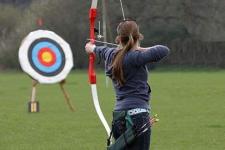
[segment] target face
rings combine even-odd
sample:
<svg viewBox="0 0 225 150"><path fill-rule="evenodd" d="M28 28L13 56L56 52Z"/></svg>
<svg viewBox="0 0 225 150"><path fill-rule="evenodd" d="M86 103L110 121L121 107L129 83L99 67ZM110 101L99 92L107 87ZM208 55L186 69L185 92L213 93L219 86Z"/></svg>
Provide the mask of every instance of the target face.
<svg viewBox="0 0 225 150"><path fill-rule="evenodd" d="M60 37L53 32L45 30L36 30L38 31L31 32L24 40L21 45L19 52L19 58L22 69L27 73L33 78L41 83L50 84L59 82L66 78L66 77L72 68L73 66L73 62L72 53L69 44L67 43Z"/></svg>

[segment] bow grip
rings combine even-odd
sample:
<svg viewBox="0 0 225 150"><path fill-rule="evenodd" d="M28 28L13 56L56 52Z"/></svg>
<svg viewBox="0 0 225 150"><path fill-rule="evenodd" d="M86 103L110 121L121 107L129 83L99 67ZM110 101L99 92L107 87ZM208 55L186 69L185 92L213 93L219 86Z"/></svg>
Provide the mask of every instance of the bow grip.
<svg viewBox="0 0 225 150"><path fill-rule="evenodd" d="M96 74L94 69L95 55L96 54L92 53L89 55L89 80L90 84L96 84Z"/></svg>

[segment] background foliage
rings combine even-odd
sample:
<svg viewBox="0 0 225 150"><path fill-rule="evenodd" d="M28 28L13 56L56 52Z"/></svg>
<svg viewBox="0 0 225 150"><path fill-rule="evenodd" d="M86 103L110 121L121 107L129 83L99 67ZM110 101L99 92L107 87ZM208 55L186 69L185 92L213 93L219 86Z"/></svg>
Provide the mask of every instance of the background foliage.
<svg viewBox="0 0 225 150"><path fill-rule="evenodd" d="M142 46L151 46L155 44L166 44L171 50L171 55L162 63L169 65L202 66L221 67L225 68L225 44L223 36L224 17L224 12L221 7L222 1L201 1L157 0L149 0L135 1L123 0L124 8L127 17L135 19L139 23L141 31L145 37ZM84 46L89 34L89 27L88 12L91 1L73 0L37 0L39 1L24 0L20 1L16 0L4 1L6 0L0 0L0 69L15 68L19 68L17 55L20 44L23 38L30 32L39 28L36 23L37 18L44 18L44 26L40 28L51 30L63 37L71 45L75 61L75 68L85 68L87 65L87 57L84 51ZM122 19L119 0L106 0L106 6L107 30L108 42L114 42L116 26ZM101 1L99 1L99 20L102 21L102 10Z"/></svg>

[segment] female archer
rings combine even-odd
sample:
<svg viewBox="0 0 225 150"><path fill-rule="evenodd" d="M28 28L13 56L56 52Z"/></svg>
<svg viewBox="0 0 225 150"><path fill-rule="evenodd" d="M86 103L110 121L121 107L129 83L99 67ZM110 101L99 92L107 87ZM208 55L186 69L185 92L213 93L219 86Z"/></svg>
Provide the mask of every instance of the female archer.
<svg viewBox="0 0 225 150"><path fill-rule="evenodd" d="M111 150L117 149L140 150L149 150L150 146L151 125L149 120L150 106L149 102L150 100L151 91L150 87L147 82L148 78L148 73L146 70L146 65L149 63L158 62L168 55L169 50L166 46L158 45L151 47L144 48L140 46L140 42L143 38L139 31L139 27L135 21L125 20L118 25L117 29L117 33L116 42L120 45L116 48L111 48L104 46L96 46L90 42L86 44L85 49L88 54L94 53L106 62L106 75L110 77L113 83L116 95L116 101L113 113L112 130L113 137L115 138L115 143L107 148Z"/></svg>

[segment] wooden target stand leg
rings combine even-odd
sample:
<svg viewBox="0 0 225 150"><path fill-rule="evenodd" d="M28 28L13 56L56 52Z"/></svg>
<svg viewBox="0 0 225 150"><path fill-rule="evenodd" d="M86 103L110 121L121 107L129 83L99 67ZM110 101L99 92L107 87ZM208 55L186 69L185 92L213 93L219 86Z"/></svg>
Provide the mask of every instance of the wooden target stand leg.
<svg viewBox="0 0 225 150"><path fill-rule="evenodd" d="M39 103L40 102L36 101L36 85L39 83L35 80L32 80L32 92L31 99L28 103L28 112L34 113L35 112L39 112L40 111L39 107Z"/></svg>
<svg viewBox="0 0 225 150"><path fill-rule="evenodd" d="M63 80L59 83L60 87L61 91L62 91L66 102L69 108L72 112L75 111L74 106L73 106L68 94L65 89L64 86L66 82L66 80Z"/></svg>
<svg viewBox="0 0 225 150"><path fill-rule="evenodd" d="M31 99L28 103L28 112L34 113L35 112L39 112L40 110L39 103L40 102L36 101L36 87L38 83L39 82L33 79L32 82L32 92ZM59 83L59 84L65 98L65 100L68 106L71 111L75 111L74 106L73 106L71 101L70 100L69 96L64 87L64 86L66 82L65 80L64 80Z"/></svg>

